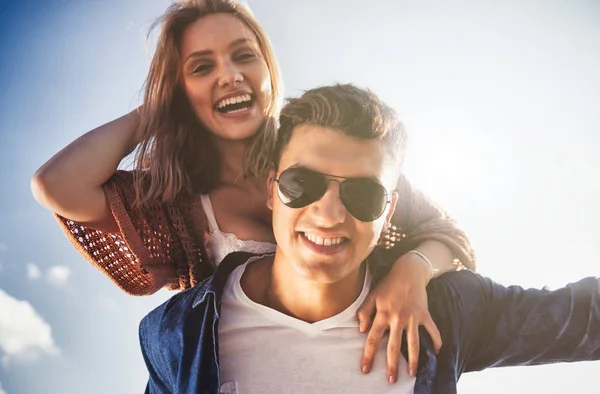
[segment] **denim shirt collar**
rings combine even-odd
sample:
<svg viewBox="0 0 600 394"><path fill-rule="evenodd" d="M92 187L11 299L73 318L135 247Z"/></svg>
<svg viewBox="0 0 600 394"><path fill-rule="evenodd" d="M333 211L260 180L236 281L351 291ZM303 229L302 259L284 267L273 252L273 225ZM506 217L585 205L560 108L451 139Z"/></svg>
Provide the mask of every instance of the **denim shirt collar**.
<svg viewBox="0 0 600 394"><path fill-rule="evenodd" d="M226 256L218 266L213 275L205 280L205 282L197 285L199 288L198 292L194 298L192 308L196 308L204 303L209 299L208 295L212 295L215 303L214 308L217 314L217 318L219 318L219 308L217 307L220 303L222 294L228 278L232 271L240 265L246 263L251 257L257 257L257 255L247 252L235 252Z"/></svg>

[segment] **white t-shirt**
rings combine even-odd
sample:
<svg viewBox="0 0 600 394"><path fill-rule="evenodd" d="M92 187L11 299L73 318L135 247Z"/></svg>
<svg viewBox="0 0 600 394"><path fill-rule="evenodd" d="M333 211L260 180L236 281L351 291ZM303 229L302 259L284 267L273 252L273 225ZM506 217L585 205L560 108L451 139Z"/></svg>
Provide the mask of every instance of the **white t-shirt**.
<svg viewBox="0 0 600 394"><path fill-rule="evenodd" d="M359 332L356 312L369 292L372 276L367 273L361 294L352 305L336 316L311 324L284 314L250 300L241 288L240 280L248 263L258 259L253 257L245 264L235 269L229 277L223 293L219 329L219 351L222 394L291 393L329 394L333 393L358 394L378 393L403 394L414 393L415 378L408 376L406 359L401 355L399 366L400 374L398 383L391 385L387 380L387 368L386 353L387 337L383 340L377 352L372 371L366 375L361 372L360 367L366 335Z"/></svg>

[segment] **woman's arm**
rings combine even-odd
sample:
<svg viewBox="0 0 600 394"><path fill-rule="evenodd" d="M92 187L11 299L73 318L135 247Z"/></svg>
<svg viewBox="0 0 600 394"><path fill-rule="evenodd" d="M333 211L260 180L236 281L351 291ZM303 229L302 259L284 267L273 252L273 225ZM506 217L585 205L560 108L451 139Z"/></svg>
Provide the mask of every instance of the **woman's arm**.
<svg viewBox="0 0 600 394"><path fill-rule="evenodd" d="M423 325L431 336L437 350L442 346L441 336L429 313L425 288L433 277L462 268L463 264L475 271L475 257L471 246L465 234L447 214L419 191L412 188L407 179L401 176L396 189L398 196L397 205L388 231L382 235L381 250L385 262L394 262L388 274L369 295L359 310L358 315L361 331L365 332L371 326L366 342L362 363L365 373L370 370L379 342L387 330L390 331L388 342L388 380L396 381L398 372L398 360L400 356L402 336L406 331L409 374L414 375L418 366L419 342L418 326ZM371 318L376 311L376 315L371 324Z"/></svg>
<svg viewBox="0 0 600 394"><path fill-rule="evenodd" d="M89 132L74 141L55 155L36 172L31 181L31 186L34 197L42 205L61 216L99 230L107 232L117 232L118 227L107 203L102 186L115 172L120 162L136 144L135 138L139 117L137 109Z"/></svg>
<svg viewBox="0 0 600 394"><path fill-rule="evenodd" d="M409 257L416 262L414 265L420 267L420 271L423 271L427 279L425 283L427 285L430 279L441 276L445 273L452 271L456 271L459 267L458 261L454 257L451 249L447 247L444 243L434 240L426 240L419 244L414 250L420 252L420 255L407 253L401 256L396 262L401 262L400 260L405 257ZM431 265L429 265L423 257L427 259ZM415 268L415 272L419 269Z"/></svg>
<svg viewBox="0 0 600 394"><path fill-rule="evenodd" d="M140 140L138 109L124 116L88 132L58 153L38 170L32 180L32 190L36 199L43 205L53 211L64 233L79 253L123 290L131 295L149 295L164 287L171 289L184 289L190 287L210 274L212 269L203 242L205 227L203 211L195 206L189 198L181 198L171 202L151 201L143 207L136 206L135 172L116 170L120 162Z"/></svg>
<svg viewBox="0 0 600 394"><path fill-rule="evenodd" d="M386 260L391 262L396 260L410 250L417 249L427 256L435 269L439 270L441 275L449 270L456 270L464 267L476 271L475 253L465 233L447 213L419 190L414 188L405 177L401 175L396 188L398 198L396 207L382 252ZM434 244L427 246L423 245L423 241L438 241L438 245ZM439 248L439 244L443 244L448 248ZM427 250L420 250L423 246ZM449 249L450 255L446 254Z"/></svg>

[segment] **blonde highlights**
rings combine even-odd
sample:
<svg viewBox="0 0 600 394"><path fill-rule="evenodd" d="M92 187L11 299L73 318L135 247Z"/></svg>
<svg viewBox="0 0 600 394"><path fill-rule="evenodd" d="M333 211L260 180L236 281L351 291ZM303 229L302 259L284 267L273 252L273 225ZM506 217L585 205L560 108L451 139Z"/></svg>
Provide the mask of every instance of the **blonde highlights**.
<svg viewBox="0 0 600 394"><path fill-rule="evenodd" d="M225 13L233 15L252 31L256 37L269 71L271 82L271 97L266 109L265 120L249 141L243 161L245 177L264 177L270 168L270 155L275 146L277 133L277 118L281 105L282 86L280 73L271 44L265 32L246 7L230 0L187 0L174 2L152 26L150 32L160 25L161 30L144 88L144 103L140 110L140 119L136 139L140 141L135 158L134 184L136 195L136 205L144 205L151 201L172 202L182 194L206 193L218 185L220 159L216 147L210 137L210 132L198 119L181 85L180 45L183 34L190 25L207 15Z"/></svg>

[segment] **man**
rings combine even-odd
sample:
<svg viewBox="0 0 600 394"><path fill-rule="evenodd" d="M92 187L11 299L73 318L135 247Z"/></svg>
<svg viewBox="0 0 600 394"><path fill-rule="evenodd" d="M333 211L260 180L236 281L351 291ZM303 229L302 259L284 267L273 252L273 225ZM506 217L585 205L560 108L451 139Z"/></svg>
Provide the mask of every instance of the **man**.
<svg viewBox="0 0 600 394"><path fill-rule="evenodd" d="M371 374L360 374L359 365L365 335L359 333L356 312L373 283L374 274L383 266L374 248L386 222L392 217L398 196L391 191L399 174L404 140L403 129L393 110L371 93L350 85L339 85L313 89L284 107L274 169L270 177L268 205L273 210L273 226L278 248L273 256L253 256L238 253L227 256L210 279L176 296L146 316L140 326L141 345L150 376L147 393L440 393L455 393L457 380L462 373L494 366L535 364L600 359L600 282L592 277L553 292L503 287L468 271L450 273L432 281L428 287L430 310L445 343L437 356L427 335L422 335L420 365L415 379L405 372L392 384L385 381L386 352L379 350ZM403 355L397 354L404 368L407 364ZM393 344L394 349L407 347Z"/></svg>

